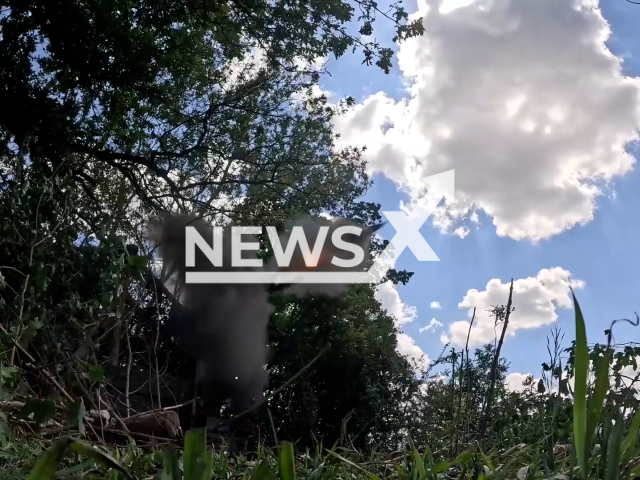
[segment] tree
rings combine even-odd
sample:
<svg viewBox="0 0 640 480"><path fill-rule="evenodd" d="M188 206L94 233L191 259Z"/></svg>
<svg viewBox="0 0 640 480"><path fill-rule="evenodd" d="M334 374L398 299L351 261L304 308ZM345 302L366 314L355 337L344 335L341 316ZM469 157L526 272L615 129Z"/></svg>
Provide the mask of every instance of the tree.
<svg viewBox="0 0 640 480"><path fill-rule="evenodd" d="M411 401L412 405L407 414L413 418L408 430L412 440L422 446L428 445L431 449L442 448L452 452L471 441L483 417L483 413L492 381L492 366L496 351L495 345L487 344L475 350L468 363L466 357L463 364L460 360L461 356L454 351L440 357L432 364L431 369L444 365L455 365L456 374L454 378L449 369L439 373L433 378L426 377L418 395ZM500 357L496 371L495 397L495 405L490 418L492 425L494 419L500 419L505 410L507 394L504 383L508 366L506 359Z"/></svg>
<svg viewBox="0 0 640 480"><path fill-rule="evenodd" d="M183 381L192 367L171 336L163 334L169 300L165 292L142 274L149 251L143 230L159 208L201 213L208 221L219 222L221 215L239 223L278 225L295 212L332 213L372 223L380 219L379 205L358 201L371 184L358 148L335 149L331 120L353 101L349 99L335 106L313 92L320 74L313 62L329 54L339 56L352 47L360 47L366 59L388 72L392 51L373 42L362 44L346 30L355 10L343 1L282 3L121 0L60 0L7 2L0 16L0 102L19 107L0 111L0 204L2 260L0 302L7 353L0 361L19 370L20 392L65 400L82 398L94 409L104 404L120 416L162 404L191 400L194 391ZM337 438L343 418L353 411L354 441L369 442L395 430L401 416L396 405L414 389L413 373L396 351L393 325L373 297L373 289L361 287L341 303L313 298L305 301L278 300L277 325L294 320L313 331L323 315L332 319L327 326L335 354L349 352L347 376L335 378L348 387L338 406L331 391L335 366L319 363L319 372L294 388L316 382L323 387L296 407L327 438ZM274 325L272 385L277 385L298 366L284 332ZM391 15L399 40L421 32L421 22L407 23L404 11L396 4ZM371 35L377 5L359 1L363 35ZM295 352L305 358L317 350L319 339L310 339L307 347ZM395 282L407 282L411 273L390 271L388 277ZM282 431L298 432L280 416ZM136 243L141 256L129 253L127 243ZM386 244L374 241L373 250L378 253ZM13 341L36 359L35 365Z"/></svg>
<svg viewBox="0 0 640 480"><path fill-rule="evenodd" d="M221 2L125 0L57 0L50 2L9 2L0 20L0 103L20 107L3 110L0 121L4 146L15 155L22 151L33 161L46 163L52 172L68 171L95 205L100 205L108 187L100 179L122 180L150 208L178 207L212 213L212 203L224 198L263 196L261 204L249 201L248 210L259 205L265 212L280 207L310 210L351 190L357 195L365 183L358 180L363 169L356 150L333 152L329 120L338 111L321 98L300 98L300 93L317 84L318 72L308 65L329 53L339 56L361 42L347 33L345 26L353 18L354 8L341 0L287 4L259 1ZM406 23L407 16L398 3L391 9L398 40L421 33L421 21ZM388 72L392 52L373 41L360 45L368 61L377 56L379 66ZM359 2L363 33L370 36L377 7L375 2ZM250 60L258 53L261 60Z"/></svg>
<svg viewBox="0 0 640 480"><path fill-rule="evenodd" d="M277 309L272 318L270 334L270 348L272 352L270 367L270 381L273 389L283 383L323 349L328 349L310 371L272 401L269 406L274 416L276 427L288 438L296 438L302 445L312 447L315 439L320 440L326 445L332 445L342 437L360 448L376 444L394 448L397 444L401 430L406 427L402 407L417 391L419 383L408 360L397 352L397 330L391 317L383 311L373 295L373 286L359 285L340 299L314 298L296 301L281 295L276 301Z"/></svg>

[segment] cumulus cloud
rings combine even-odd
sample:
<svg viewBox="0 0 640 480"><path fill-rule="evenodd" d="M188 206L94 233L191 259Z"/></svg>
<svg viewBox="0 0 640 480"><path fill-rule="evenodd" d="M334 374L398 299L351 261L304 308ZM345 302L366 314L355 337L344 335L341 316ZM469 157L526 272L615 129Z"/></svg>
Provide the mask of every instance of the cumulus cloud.
<svg viewBox="0 0 640 480"><path fill-rule="evenodd" d="M437 301L432 301L430 305L430 308L433 309L440 309L442 308L440 303Z"/></svg>
<svg viewBox="0 0 640 480"><path fill-rule="evenodd" d="M400 325L414 321L417 316L417 312L416 307L407 305L403 303L397 290L392 282L386 282L379 286L376 292L376 298L391 316L395 318L397 324Z"/></svg>
<svg viewBox="0 0 640 480"><path fill-rule="evenodd" d="M417 316L417 311L415 307L407 305L402 301L398 292L392 282L386 282L377 287L376 298L387 311L395 320L397 326L414 321ZM401 332L397 334L397 348L400 353L408 356L420 364L428 363L429 358L415 342L415 340L408 334Z"/></svg>
<svg viewBox="0 0 640 480"><path fill-rule="evenodd" d="M533 382L537 382L539 380L534 378L531 374L527 374L515 372L512 372L507 375L505 379L505 386L507 390L517 392L523 392L526 388L524 382L531 378Z"/></svg>
<svg viewBox="0 0 640 480"><path fill-rule="evenodd" d="M420 365L424 366L429 362L429 358L415 342L413 338L407 334L403 333L399 333L397 336L397 348L400 353L409 357L414 360Z"/></svg>
<svg viewBox="0 0 640 480"><path fill-rule="evenodd" d="M468 234L467 222L477 222L476 211L483 210L493 221L498 235L538 241L593 219L595 201L609 181L630 172L636 160L624 150L629 143L635 141L640 123L640 79L624 76L621 60L612 54L604 43L611 32L594 0L419 0L417 15L424 15L425 35L400 44L397 61L410 96L397 102L381 91L368 97L334 125L345 145L366 145L370 171L381 173L408 192L412 203L404 207L409 210L422 207L426 176L455 169L456 197L454 202L438 210L433 218L436 225L463 238Z"/></svg>
<svg viewBox="0 0 640 480"><path fill-rule="evenodd" d="M432 318L430 322L427 326L420 328L419 331L420 333L431 330L434 330L439 327L443 326L444 325L435 318Z"/></svg>
<svg viewBox="0 0 640 480"><path fill-rule="evenodd" d="M557 308L568 309L572 307L570 288L579 289L584 287L584 281L571 278L570 272L559 267L548 269L541 269L535 277L514 280L513 303L515 310L511 315L507 332L507 337L515 335L517 331L538 328L555 322L558 316L556 312ZM458 306L461 309L467 309L469 320L453 322L449 327L448 335L444 335L442 339L444 343L451 342L458 345L465 344L474 307L477 309L469 341L471 346L491 342L500 334L501 326L495 327L495 319L489 315L488 310L494 305L505 305L508 299L510 282L502 283L500 279L493 279L488 282L485 291L469 290Z"/></svg>

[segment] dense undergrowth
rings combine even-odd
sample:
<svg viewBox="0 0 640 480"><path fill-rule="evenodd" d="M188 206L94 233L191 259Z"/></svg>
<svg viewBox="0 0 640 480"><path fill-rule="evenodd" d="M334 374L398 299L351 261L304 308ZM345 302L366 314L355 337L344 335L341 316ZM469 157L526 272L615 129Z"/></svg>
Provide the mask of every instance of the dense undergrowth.
<svg viewBox="0 0 640 480"><path fill-rule="evenodd" d="M360 452L350 446L348 438L330 447L319 443L312 449L300 449L286 440L271 448L260 443L255 451L239 454L230 454L224 446L218 449L208 447L204 429L189 430L180 449L173 445L151 451L138 447L132 437L126 446L91 445L77 438L63 437L48 445L31 437L19 438L9 435L0 451L3 467L2 478L27 478L31 480L59 478L139 479L186 480L207 480L211 478L302 479L357 478L373 480L384 478L409 479L478 478L507 479L627 479L640 477L640 409L627 409L615 393L615 379L611 367L616 353L611 343L592 357L586 338L584 320L578 304L574 297L576 336L571 361L571 418L569 422L569 444L560 444L557 431L568 426L560 424L562 395L553 394L544 405L539 405L540 411L555 403L551 417L535 416L527 421L547 423L540 429L548 433L535 442L510 445L493 445L489 439L480 438L461 446L461 453L454 457L448 456L447 449L433 450L428 446L418 447L408 436L403 447L397 451L381 451L374 448L367 452Z"/></svg>

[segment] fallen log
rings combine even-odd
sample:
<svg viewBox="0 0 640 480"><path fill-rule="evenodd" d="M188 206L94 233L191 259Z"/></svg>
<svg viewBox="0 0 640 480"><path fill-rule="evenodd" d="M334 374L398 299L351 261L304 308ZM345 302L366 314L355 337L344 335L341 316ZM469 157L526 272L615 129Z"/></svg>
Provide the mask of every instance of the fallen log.
<svg viewBox="0 0 640 480"><path fill-rule="evenodd" d="M179 417L176 411L172 410L158 412L149 412L126 418L123 418L123 422L131 432L140 433L153 436L155 435L172 439L177 438L182 432Z"/></svg>

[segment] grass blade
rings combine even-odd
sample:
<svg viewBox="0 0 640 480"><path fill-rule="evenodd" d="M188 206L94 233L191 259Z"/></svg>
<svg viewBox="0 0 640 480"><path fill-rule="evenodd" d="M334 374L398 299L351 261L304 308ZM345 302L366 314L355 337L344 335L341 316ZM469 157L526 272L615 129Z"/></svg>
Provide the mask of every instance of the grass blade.
<svg viewBox="0 0 640 480"><path fill-rule="evenodd" d="M57 471L54 478L62 478L77 474L89 469L95 465L95 461L91 459L81 463L65 469Z"/></svg>
<svg viewBox="0 0 640 480"><path fill-rule="evenodd" d="M454 466L462 464L468 462L472 458L473 454L473 450L467 450L458 455L455 459L451 461L443 462L433 467L429 473L432 474L436 474L441 473L446 471L450 468Z"/></svg>
<svg viewBox="0 0 640 480"><path fill-rule="evenodd" d="M106 467L111 468L115 471L118 471L122 473L128 478L133 478L129 472L123 467L120 464L117 460L110 455L98 449L87 443L75 440L72 440L71 448L82 455L92 459Z"/></svg>
<svg viewBox="0 0 640 480"><path fill-rule="evenodd" d="M412 442L412 447L414 459L415 462L420 480L426 478L427 473L424 467L423 461L419 453L415 447Z"/></svg>
<svg viewBox="0 0 640 480"><path fill-rule="evenodd" d="M179 467L179 457L176 449L172 446L163 451L162 458L163 456L163 470L161 476L161 480L181 480L181 475Z"/></svg>
<svg viewBox="0 0 640 480"><path fill-rule="evenodd" d="M34 467L26 480L50 480L55 476L59 462L64 456L73 442L73 440L69 438L62 438L55 441L51 447L42 455L38 459Z"/></svg>
<svg viewBox="0 0 640 480"><path fill-rule="evenodd" d="M327 450L329 454L335 456L343 462L359 470L369 477L370 480L381 480L379 477L368 471L362 467L331 450Z"/></svg>
<svg viewBox="0 0 640 480"><path fill-rule="evenodd" d="M584 320L579 304L573 292L572 293L575 309L575 318L576 338L574 372L574 394L573 417L574 422L573 429L574 442L578 464L585 479L588 477L587 462L588 455L586 450L587 418L587 380L589 361L586 331Z"/></svg>
<svg viewBox="0 0 640 480"><path fill-rule="evenodd" d="M585 437L585 444L584 448L586 452L590 451L597 425L600 423L600 419L604 403L609 387L609 369L611 353L609 348L607 347L602 358L600 358L595 366L596 374L595 389L592 395L588 400L588 408L587 429Z"/></svg>
<svg viewBox="0 0 640 480"><path fill-rule="evenodd" d="M295 462L293 445L289 442L284 441L286 442L282 442L279 454L279 467L280 475L283 480L295 480Z"/></svg>
<svg viewBox="0 0 640 480"><path fill-rule="evenodd" d="M274 476L267 460L263 460L253 471L250 476L251 480L273 480Z"/></svg>
<svg viewBox="0 0 640 480"><path fill-rule="evenodd" d="M633 442L637 437L638 431L640 428L640 409L635 414L628 432L623 442L622 446L621 451L625 458L627 453Z"/></svg>
<svg viewBox="0 0 640 480"><path fill-rule="evenodd" d="M204 477L206 466L205 454L206 444L206 430L202 428L190 430L186 433L185 438L184 455L183 460L184 476L185 480L202 480Z"/></svg>
<svg viewBox="0 0 640 480"><path fill-rule="evenodd" d="M622 432L623 424L622 419L619 417L615 419L615 425L612 426L609 434L606 456L606 467L605 480L618 480L620 476L620 468L622 437Z"/></svg>
<svg viewBox="0 0 640 480"><path fill-rule="evenodd" d="M204 462L203 475L203 480L210 480L212 477L213 471L214 457L214 453L212 449L207 449L204 453L204 459L203 457ZM225 464L225 470L227 468Z"/></svg>
<svg viewBox="0 0 640 480"><path fill-rule="evenodd" d="M486 465L489 469L492 474L495 474L496 469L495 468L492 461L491 461L490 457L485 454L482 449L479 449L480 454L482 457Z"/></svg>

